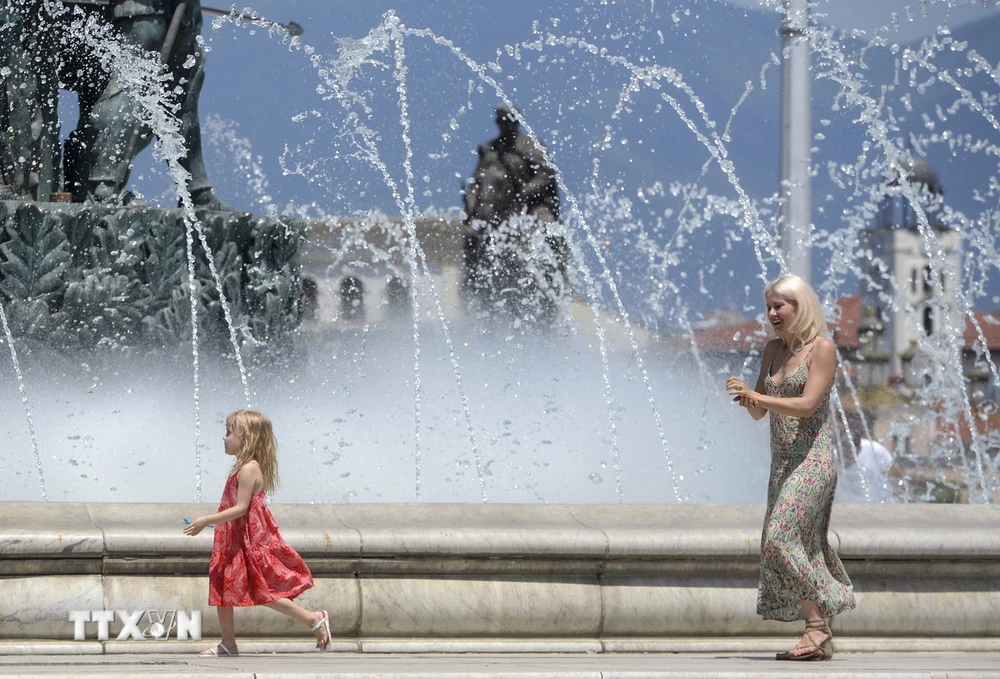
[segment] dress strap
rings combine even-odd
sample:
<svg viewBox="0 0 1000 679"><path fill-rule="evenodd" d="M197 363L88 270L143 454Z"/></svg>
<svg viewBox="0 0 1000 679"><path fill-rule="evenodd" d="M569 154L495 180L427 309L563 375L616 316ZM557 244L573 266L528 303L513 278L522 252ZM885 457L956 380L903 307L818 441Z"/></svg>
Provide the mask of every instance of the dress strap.
<svg viewBox="0 0 1000 679"><path fill-rule="evenodd" d="M800 365L808 365L808 361L813 351L818 343L819 336L816 336L813 340L813 344L807 353L803 358Z"/></svg>

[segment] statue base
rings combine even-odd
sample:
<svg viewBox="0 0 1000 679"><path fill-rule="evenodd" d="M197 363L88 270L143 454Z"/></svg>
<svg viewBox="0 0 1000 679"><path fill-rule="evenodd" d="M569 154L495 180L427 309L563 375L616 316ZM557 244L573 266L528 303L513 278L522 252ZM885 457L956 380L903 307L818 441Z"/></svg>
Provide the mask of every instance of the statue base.
<svg viewBox="0 0 1000 679"><path fill-rule="evenodd" d="M300 253L304 224L291 219L262 217L247 213L196 211L197 222L189 226L183 209L123 208L52 202L0 201L0 295L13 337L63 348L93 348L105 344L160 347L191 341L193 310L197 317L199 342L232 348L219 290L220 284L239 343L266 344L284 336L299 326L301 300ZM193 277L189 268L189 257L193 259Z"/></svg>

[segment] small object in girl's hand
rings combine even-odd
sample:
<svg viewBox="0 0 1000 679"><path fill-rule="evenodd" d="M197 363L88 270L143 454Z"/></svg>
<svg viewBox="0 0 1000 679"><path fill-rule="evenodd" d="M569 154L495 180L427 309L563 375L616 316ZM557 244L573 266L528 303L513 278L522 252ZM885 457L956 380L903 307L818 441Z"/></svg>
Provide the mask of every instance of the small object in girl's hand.
<svg viewBox="0 0 1000 679"><path fill-rule="evenodd" d="M191 524L191 520L186 518L181 519L185 525L189 525ZM208 529L209 528L214 528L214 524L207 524Z"/></svg>

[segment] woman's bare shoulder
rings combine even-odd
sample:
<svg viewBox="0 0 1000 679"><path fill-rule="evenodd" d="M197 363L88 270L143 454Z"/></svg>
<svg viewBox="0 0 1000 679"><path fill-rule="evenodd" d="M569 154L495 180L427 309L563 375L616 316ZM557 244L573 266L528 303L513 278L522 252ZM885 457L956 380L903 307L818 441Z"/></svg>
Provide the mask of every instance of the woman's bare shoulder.
<svg viewBox="0 0 1000 679"><path fill-rule="evenodd" d="M829 338L821 337L817 339L815 351L822 352L828 355L836 355L837 349L836 344Z"/></svg>
<svg viewBox="0 0 1000 679"><path fill-rule="evenodd" d="M836 345L830 338L818 338L815 345L806 358L807 365L812 366L818 361L823 364L835 366L838 362Z"/></svg>

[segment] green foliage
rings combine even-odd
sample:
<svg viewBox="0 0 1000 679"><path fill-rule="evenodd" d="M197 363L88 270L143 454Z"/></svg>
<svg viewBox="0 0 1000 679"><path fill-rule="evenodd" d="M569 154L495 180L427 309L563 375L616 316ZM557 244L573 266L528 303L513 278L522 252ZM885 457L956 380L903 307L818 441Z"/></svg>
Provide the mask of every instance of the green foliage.
<svg viewBox="0 0 1000 679"><path fill-rule="evenodd" d="M27 301L41 300L52 310L58 302L63 286L63 278L71 260L66 236L60 228L60 218L41 211L34 203L24 203L16 210L14 219L7 222L4 228L5 241L0 246L0 291L6 299Z"/></svg>
<svg viewBox="0 0 1000 679"><path fill-rule="evenodd" d="M137 340L142 329L142 321L149 306L150 294L139 281L123 275L90 273L81 281L69 283L63 301L63 308L72 319L69 325L72 337L83 346L91 347L104 344L116 346Z"/></svg>
<svg viewBox="0 0 1000 679"><path fill-rule="evenodd" d="M59 347L95 347L146 344L162 346L191 341L191 287L187 248L187 227L181 210L115 209L92 206L43 207L25 202L12 214L4 205L0 213L0 292L14 335ZM249 339L255 347L262 342L283 341L298 326L300 234L287 224L246 214L201 212L202 228L218 277L218 286L197 231L193 233L195 310L198 318L199 342L215 351L233 350L223 307L223 296L239 343Z"/></svg>

